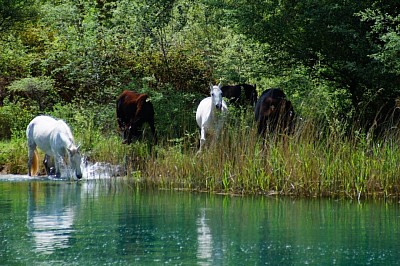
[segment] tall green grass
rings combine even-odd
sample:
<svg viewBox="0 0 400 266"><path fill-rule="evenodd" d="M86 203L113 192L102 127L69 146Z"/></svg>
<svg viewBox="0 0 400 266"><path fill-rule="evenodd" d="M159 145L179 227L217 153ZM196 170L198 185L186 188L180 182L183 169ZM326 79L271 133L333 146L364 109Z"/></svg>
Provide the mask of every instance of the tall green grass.
<svg viewBox="0 0 400 266"><path fill-rule="evenodd" d="M141 180L163 188L174 189L183 189L235 194L289 195L303 197L318 197L347 198L358 199L368 197L399 197L399 172L400 152L398 147L399 141L398 135L371 141L366 134L362 136L355 134L349 136L330 131L325 135L313 122L302 122L293 136L267 135L265 141L257 135L255 125L244 122L238 122L231 119L217 140L206 140L212 142L201 154L197 154L197 143L193 143L193 139L187 138L181 146L171 145L167 142L157 146L143 157L144 161L140 165Z"/></svg>
<svg viewBox="0 0 400 266"><path fill-rule="evenodd" d="M0 143L0 172L5 173L18 174L16 173L23 174L27 174L28 171L27 166L27 148L25 140L19 139L13 139Z"/></svg>
<svg viewBox="0 0 400 266"><path fill-rule="evenodd" d="M342 133L331 128L325 128L312 121L298 121L294 135L284 136L277 134L268 134L264 139L258 136L252 112L231 111L229 116L218 139L208 138L206 147L202 153L198 154L199 131L189 127L182 126L179 139L175 128L173 132L160 135L158 145L151 143L151 137L146 133L144 139L128 145L123 144L117 131L112 107L106 118L100 121L111 121L107 123L99 123L97 114L85 113L81 116L77 116L77 112L68 120L73 128L76 141L81 144L82 151L89 162L105 162L125 166L128 181L164 189L177 189L214 192L219 193L242 194L285 195L301 197L322 197L358 199L368 197L400 197L399 169L400 165L400 137L396 130L389 131L378 138L373 138L368 134L355 130L351 133ZM14 138L10 141L1 143L0 162L4 172L26 174L27 149L25 139Z"/></svg>

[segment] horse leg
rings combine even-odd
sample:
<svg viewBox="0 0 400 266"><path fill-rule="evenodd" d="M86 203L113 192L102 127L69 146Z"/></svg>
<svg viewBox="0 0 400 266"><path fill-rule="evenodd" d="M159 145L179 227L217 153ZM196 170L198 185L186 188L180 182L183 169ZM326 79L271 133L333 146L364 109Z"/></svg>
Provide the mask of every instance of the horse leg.
<svg viewBox="0 0 400 266"><path fill-rule="evenodd" d="M131 144L133 139L138 135L137 130L138 132L137 126L134 121L131 121L129 124L128 130L127 131L127 135L124 143Z"/></svg>
<svg viewBox="0 0 400 266"><path fill-rule="evenodd" d="M63 156L62 156L59 154L55 154L54 158L55 168L55 172L56 178L60 178L61 176L61 165L63 161Z"/></svg>
<svg viewBox="0 0 400 266"><path fill-rule="evenodd" d="M45 155L43 162L43 163L45 167L46 172L48 176L56 174L55 173L54 160L50 155L46 154Z"/></svg>
<svg viewBox="0 0 400 266"><path fill-rule="evenodd" d="M200 145L198 153L200 153L202 150L202 148L206 140L205 137L205 130L204 125L202 128L201 126L200 133Z"/></svg>
<svg viewBox="0 0 400 266"><path fill-rule="evenodd" d="M266 117L262 117L258 122L258 133L261 137L265 138L266 133L268 125L268 119Z"/></svg>
<svg viewBox="0 0 400 266"><path fill-rule="evenodd" d="M122 142L123 144L127 144L128 143L128 139L130 130L127 126L123 131L122 138L123 136L123 140Z"/></svg>
<svg viewBox="0 0 400 266"><path fill-rule="evenodd" d="M127 136L126 141L127 144L131 144L133 140L134 140L138 138L139 138L140 134L138 129L136 125L134 124L135 125L131 125L129 128Z"/></svg>
<svg viewBox="0 0 400 266"><path fill-rule="evenodd" d="M45 156L43 160L43 164L45 168L46 174L49 175L50 175L49 172L50 172L50 168L48 164L49 164L49 157L46 153Z"/></svg>
<svg viewBox="0 0 400 266"><path fill-rule="evenodd" d="M28 149L28 160L27 164L28 170L28 176L31 176L31 168L34 152L34 151L29 148Z"/></svg>

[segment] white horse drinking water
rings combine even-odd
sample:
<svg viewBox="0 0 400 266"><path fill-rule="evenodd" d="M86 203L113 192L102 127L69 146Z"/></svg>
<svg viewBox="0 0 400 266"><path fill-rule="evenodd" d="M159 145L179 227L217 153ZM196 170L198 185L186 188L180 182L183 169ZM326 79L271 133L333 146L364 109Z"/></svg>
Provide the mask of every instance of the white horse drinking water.
<svg viewBox="0 0 400 266"><path fill-rule="evenodd" d="M196 112L196 119L197 123L200 128L200 146L199 153L201 151L206 139L206 134L213 132L218 137L219 132L222 126L223 121L222 120L221 113L227 112L227 106L225 102L222 97L221 85L214 85L210 84L210 96L202 100L199 105Z"/></svg>
<svg viewBox="0 0 400 266"><path fill-rule="evenodd" d="M64 121L55 119L48 116L37 116L31 121L27 127L26 133L28 142L28 172L29 176L37 174L39 168L38 157L36 147L39 147L46 155L54 158L56 177L60 177L61 173L60 168L63 161L73 169L78 179L82 178L81 163L81 156L79 152L79 148L74 143L74 138L68 125Z"/></svg>

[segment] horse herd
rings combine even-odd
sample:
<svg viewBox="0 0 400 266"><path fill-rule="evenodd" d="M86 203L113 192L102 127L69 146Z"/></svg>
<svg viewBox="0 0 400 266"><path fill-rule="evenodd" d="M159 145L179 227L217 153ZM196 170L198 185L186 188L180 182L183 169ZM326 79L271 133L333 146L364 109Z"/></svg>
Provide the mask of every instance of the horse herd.
<svg viewBox="0 0 400 266"><path fill-rule="evenodd" d="M196 121L200 130L200 139L199 152L201 152L206 140L206 136L213 135L218 136L224 121L224 115L228 110L227 105L223 98L227 98L229 103L235 106L252 106L254 110L254 117L257 124L257 131L259 135L264 137L267 132L278 132L282 134L289 134L293 132L294 126L294 108L282 90L278 88L272 88L264 91L258 99L255 85L244 84L229 86L214 85L210 84L210 96L205 98L199 103L196 113ZM60 168L63 162L70 166L78 179L82 178L81 163L81 158L79 147L75 145L73 136L69 127L64 121L55 119L48 116L42 115L34 118L29 124L26 131L28 143L28 176L36 175L39 168L36 146L45 153L44 165L48 175L61 176ZM126 90L117 98L116 109L118 126L123 136L123 143L129 144L141 135L141 129L144 123L149 124L155 143L157 138L154 122L154 107L147 94L142 94Z"/></svg>

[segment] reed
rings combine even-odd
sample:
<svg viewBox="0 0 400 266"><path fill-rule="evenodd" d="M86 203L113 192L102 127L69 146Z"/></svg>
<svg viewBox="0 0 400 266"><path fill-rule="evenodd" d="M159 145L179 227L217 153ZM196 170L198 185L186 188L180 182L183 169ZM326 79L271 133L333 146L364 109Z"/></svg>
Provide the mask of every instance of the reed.
<svg viewBox="0 0 400 266"><path fill-rule="evenodd" d="M182 128L181 138L176 138L176 127L170 135L160 139L157 145L153 145L148 138L135 142L130 145L122 144L121 138L114 132L103 133L94 126L85 126L85 130L76 130L75 140L80 143L84 154L89 162L105 162L126 167L127 180L150 187L235 194L289 195L299 197L322 197L358 199L374 197L387 198L400 196L400 152L399 148L400 136L396 130L390 130L378 138L373 138L368 134L355 130L350 134L344 134L337 130L322 127L313 121L298 121L294 134L289 136L269 134L264 140L258 136L251 112L239 112L230 116L219 138L210 142L201 154L197 154L199 133L191 128ZM26 174L26 140L13 139L11 142L1 142L0 159L5 172Z"/></svg>
<svg viewBox="0 0 400 266"><path fill-rule="evenodd" d="M346 198L359 199L363 197L397 197L399 193L399 183L398 178L400 155L397 137L384 138L379 141L370 141L367 136L354 135L350 136L331 131L326 134L311 122L303 122L292 136L268 135L265 141L258 136L254 125L244 121L229 121L218 140L214 140L201 154L197 154L197 147L190 138L184 139L181 146L163 144L150 152L141 165L142 180L162 188L208 191L219 193L242 194L289 195L293 196Z"/></svg>
<svg viewBox="0 0 400 266"><path fill-rule="evenodd" d="M27 149L26 142L22 140L18 139L13 139L6 142L0 143L0 172L5 172L13 174L27 174L28 170L27 167L27 155L26 151Z"/></svg>

